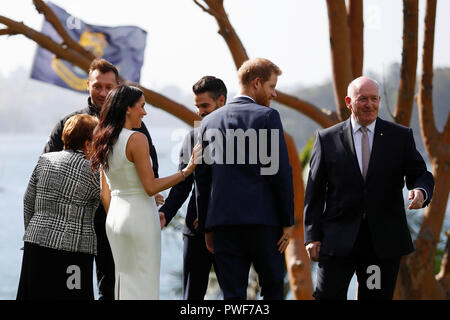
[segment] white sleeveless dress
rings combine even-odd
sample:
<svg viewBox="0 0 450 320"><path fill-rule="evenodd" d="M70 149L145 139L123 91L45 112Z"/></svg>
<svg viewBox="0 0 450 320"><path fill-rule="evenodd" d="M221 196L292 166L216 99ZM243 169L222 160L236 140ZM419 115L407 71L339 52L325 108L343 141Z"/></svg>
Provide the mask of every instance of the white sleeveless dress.
<svg viewBox="0 0 450 320"><path fill-rule="evenodd" d="M161 244L161 235L159 215L155 199L148 196L143 187L134 164L126 158L126 148L129 137L136 132L123 128L108 159L109 168L105 173L106 179L111 191L111 201L106 221L106 232L112 250L115 266L115 300L136 300L140 299L153 300L159 299Z"/></svg>

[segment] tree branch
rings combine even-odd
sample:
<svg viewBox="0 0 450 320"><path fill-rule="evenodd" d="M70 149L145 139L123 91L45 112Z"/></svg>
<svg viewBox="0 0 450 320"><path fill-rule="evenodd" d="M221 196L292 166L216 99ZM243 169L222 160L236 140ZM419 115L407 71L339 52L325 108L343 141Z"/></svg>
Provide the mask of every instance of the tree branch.
<svg viewBox="0 0 450 320"><path fill-rule="evenodd" d="M438 157L438 147L441 142L441 135L436 128L433 110L432 96L433 82L433 64L434 42L435 21L436 13L436 0L427 0L426 7L424 34L424 40L422 58L422 69L419 88L418 103L419 117L423 140L431 161L435 162Z"/></svg>
<svg viewBox="0 0 450 320"><path fill-rule="evenodd" d="M139 85L140 89L144 92L144 95L146 102L167 112L173 115L187 124L193 126L195 121L201 120L201 117L183 105L176 102L163 95L144 87Z"/></svg>
<svg viewBox="0 0 450 320"><path fill-rule="evenodd" d="M212 10L207 8L200 3L196 0L193 0L195 4L199 6L202 10L215 17L217 17L217 14Z"/></svg>
<svg viewBox="0 0 450 320"><path fill-rule="evenodd" d="M441 283L442 288L447 289L447 292L445 292L445 297L447 300L450 299L450 245L450 230L446 231L447 240L444 254L442 259L440 271L438 275L436 275L436 279Z"/></svg>
<svg viewBox="0 0 450 320"><path fill-rule="evenodd" d="M79 44L73 39L71 37L61 23L51 8L47 6L47 4L41 0L32 0L38 12L44 15L45 19L50 23L61 37L66 45L79 54L84 56L90 60L92 60L96 58L94 54L83 47Z"/></svg>
<svg viewBox="0 0 450 320"><path fill-rule="evenodd" d="M402 59L401 72L398 95L396 108L394 112L394 118L395 122L408 127L411 119L415 90L418 53L418 0L403 0L403 44Z"/></svg>
<svg viewBox="0 0 450 320"><path fill-rule="evenodd" d="M15 31L14 33L10 28L3 28L5 29L0 29L0 36L3 35L16 35Z"/></svg>
<svg viewBox="0 0 450 320"><path fill-rule="evenodd" d="M68 61L84 70L88 70L91 61L84 56L75 51L70 48L64 48L54 41L49 37L33 29L20 22L15 21L0 15L0 23L5 25L16 34L21 34L32 40L42 47L54 53L58 57Z"/></svg>
<svg viewBox="0 0 450 320"><path fill-rule="evenodd" d="M309 103L299 99L294 96L277 91L277 96L276 101L281 103L304 114L305 115L310 118L324 128L329 127L339 122L336 112L334 112L324 109L321 110Z"/></svg>
<svg viewBox="0 0 450 320"><path fill-rule="evenodd" d="M200 4L197 0L193 0L200 8L214 17L219 27L219 33L224 39L232 55L237 70L249 58L243 45L239 37L230 22L223 6L223 0L203 0L209 6L207 8ZM275 100L306 115L323 127L328 127L338 122L336 115L326 110L322 110L311 104L288 94L278 91L277 92L277 97Z"/></svg>
<svg viewBox="0 0 450 320"><path fill-rule="evenodd" d="M208 6L206 12L210 13L216 20L218 24L219 28L219 34L223 37L227 44L233 57L237 70L241 66L243 62L249 59L245 49L239 37L230 22L226 13L223 5L223 1L211 0L203 0Z"/></svg>
<svg viewBox="0 0 450 320"><path fill-rule="evenodd" d="M345 102L345 98L347 94L347 88L352 79L352 69L350 49L350 39L347 14L344 0L327 0L327 5L329 21L330 46L331 52L333 75L333 80L335 101L337 108L337 112L340 120L346 120L351 113L346 106Z"/></svg>
<svg viewBox="0 0 450 320"><path fill-rule="evenodd" d="M364 36L363 32L364 28L363 15L363 0L349 0L348 5L348 21L350 36L351 63L352 67L352 74L353 78L355 78L362 76L363 66L364 48L363 44Z"/></svg>
<svg viewBox="0 0 450 320"><path fill-rule="evenodd" d="M10 30L11 34L22 34L42 47L53 53L59 58L67 61L79 67L84 71L88 72L92 60L73 50L70 46L64 47L43 34L23 24L0 15L0 23L5 25L9 28L3 30ZM158 93L144 87L140 86L143 91L147 103L164 110L174 115L183 121L192 126L194 121L200 119L195 113L188 108Z"/></svg>
<svg viewBox="0 0 450 320"><path fill-rule="evenodd" d="M442 134L441 135L441 140L438 147L438 157L439 159L443 159L447 164L450 163L450 114L448 114L447 119L446 125L444 126L444 130Z"/></svg>

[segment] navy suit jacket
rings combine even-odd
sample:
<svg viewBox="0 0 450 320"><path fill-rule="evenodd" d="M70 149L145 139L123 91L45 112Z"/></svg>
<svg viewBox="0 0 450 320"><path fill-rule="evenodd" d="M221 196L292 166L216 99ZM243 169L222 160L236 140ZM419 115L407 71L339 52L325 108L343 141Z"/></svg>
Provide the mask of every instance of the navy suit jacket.
<svg viewBox="0 0 450 320"><path fill-rule="evenodd" d="M365 213L370 230L373 245L378 258L390 258L408 254L414 250L405 213L405 204L402 191L406 181L407 189L413 189L419 187L426 190L428 197L424 205L428 205L433 194L434 182L432 174L428 172L424 160L415 147L412 129L377 118L372 149L366 180L362 177L354 147L351 123L350 119L326 129L318 131L310 162L310 170L305 194L304 225L305 242L322 241L321 253L338 256L345 256L350 254L356 240L363 213Z"/></svg>
<svg viewBox="0 0 450 320"><path fill-rule="evenodd" d="M255 103L248 97L237 97L225 106L217 110L204 118L200 129L199 138L202 143L204 157L203 164L196 166L197 201L199 220L199 228L208 231L220 226L243 225L290 226L294 221L294 209L292 173L287 151L282 125L278 111ZM238 143L236 139L232 139L232 129L235 133L240 131L250 136L254 134L252 138L246 138L244 143ZM272 175L261 174L262 170L269 168L276 162L279 166ZM265 155L267 150L269 155L274 157L269 164L260 154ZM222 161L210 162L213 156ZM217 133L213 138L208 136L212 133ZM263 132L267 133L266 138L262 137Z"/></svg>
<svg viewBox="0 0 450 320"><path fill-rule="evenodd" d="M195 188L193 188L194 180L194 174L191 174L183 181L172 187L164 205L158 210L164 213L166 220L166 225L168 225L177 212L191 193L191 196L188 205L185 221L185 225L183 229L183 234L191 236L198 235L198 231L194 227L194 222L197 217L196 197ZM185 138L180 153L178 170L184 169L188 163L195 143L194 130L193 128Z"/></svg>

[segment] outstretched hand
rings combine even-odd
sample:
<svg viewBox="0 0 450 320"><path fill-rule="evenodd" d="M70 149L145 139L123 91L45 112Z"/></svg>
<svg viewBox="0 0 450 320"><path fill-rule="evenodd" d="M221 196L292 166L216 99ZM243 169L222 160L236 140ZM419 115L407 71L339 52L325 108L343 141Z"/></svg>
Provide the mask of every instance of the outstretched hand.
<svg viewBox="0 0 450 320"><path fill-rule="evenodd" d="M408 208L408 209L412 210L413 209L421 209L423 206L424 201L424 197L422 191L418 189L414 189L409 191L409 200L412 200Z"/></svg>
<svg viewBox="0 0 450 320"><path fill-rule="evenodd" d="M192 153L191 157L187 166L184 170L184 174L186 175L190 175L194 170L197 164L201 163L201 160L203 156L202 153L202 144L201 146L200 142L197 142L192 151Z"/></svg>
<svg viewBox="0 0 450 320"><path fill-rule="evenodd" d="M157 206L163 205L165 201L164 198L165 197L161 194L159 193L154 195Z"/></svg>

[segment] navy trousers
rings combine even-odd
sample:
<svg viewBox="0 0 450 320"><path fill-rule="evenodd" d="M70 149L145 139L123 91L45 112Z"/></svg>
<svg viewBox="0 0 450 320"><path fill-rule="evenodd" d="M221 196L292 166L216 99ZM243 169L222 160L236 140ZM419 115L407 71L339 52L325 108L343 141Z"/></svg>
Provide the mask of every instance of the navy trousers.
<svg viewBox="0 0 450 320"><path fill-rule="evenodd" d="M199 235L193 236L183 235L184 244L183 255L183 298L186 300L203 300L207 290L210 272L213 265L215 270L217 270L214 260L214 255L210 253L207 249L204 235Z"/></svg>
<svg viewBox="0 0 450 320"><path fill-rule="evenodd" d="M317 282L315 291L313 295L317 300L346 300L348 288L353 274L356 272L358 283L357 300L392 300L398 273L401 256L388 259L382 259L378 258L374 250L372 243L369 226L366 220L362 220L358 236L353 249L350 255L346 257L332 256L319 254L319 260L317 272Z"/></svg>
<svg viewBox="0 0 450 320"><path fill-rule="evenodd" d="M215 261L218 267L217 274L218 278L225 300L245 300L247 296L248 277L251 264L253 264L255 270L258 275L258 278L261 289L261 296L266 300L282 300L284 296L284 282L285 268L284 255L278 251L277 243L282 234L282 227L276 227L257 225L230 226L218 227L213 229L213 240Z"/></svg>

